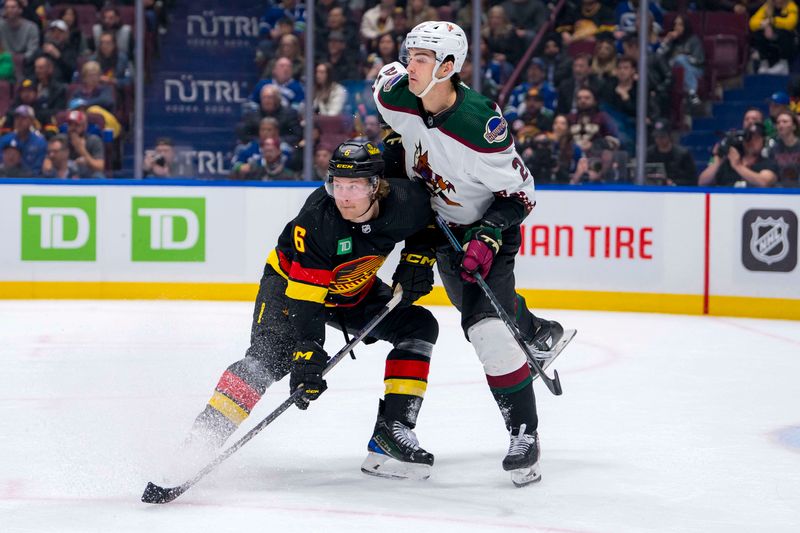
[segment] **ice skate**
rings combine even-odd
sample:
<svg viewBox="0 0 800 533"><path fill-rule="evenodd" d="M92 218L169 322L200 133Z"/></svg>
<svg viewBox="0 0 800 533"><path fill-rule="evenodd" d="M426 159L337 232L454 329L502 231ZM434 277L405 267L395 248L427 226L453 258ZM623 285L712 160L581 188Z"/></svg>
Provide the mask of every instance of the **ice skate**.
<svg viewBox="0 0 800 533"><path fill-rule="evenodd" d="M541 480L541 474L539 463L540 452L537 431L530 434L525 433L526 425L522 424L520 428L516 429L512 428L510 432L510 444L508 452L503 461L503 469L510 472L512 483L518 488Z"/></svg>
<svg viewBox="0 0 800 533"><path fill-rule="evenodd" d="M361 470L366 474L381 477L395 479L429 479L435 456L420 447L416 436L412 429L400 422L388 420L379 417L372 437L368 444L368 454L361 466Z"/></svg>
<svg viewBox="0 0 800 533"><path fill-rule="evenodd" d="M550 366L575 336L577 332L574 328L565 330L558 322L539 319L539 326L531 340L526 342L539 366L544 370ZM538 373L535 373L534 379L538 378Z"/></svg>

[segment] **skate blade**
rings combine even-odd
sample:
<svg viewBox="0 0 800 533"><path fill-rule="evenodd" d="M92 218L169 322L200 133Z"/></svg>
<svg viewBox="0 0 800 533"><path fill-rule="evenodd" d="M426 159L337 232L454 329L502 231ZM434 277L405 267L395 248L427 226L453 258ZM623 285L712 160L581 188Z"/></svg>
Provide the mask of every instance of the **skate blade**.
<svg viewBox="0 0 800 533"><path fill-rule="evenodd" d="M552 350L543 352L531 348L532 353L536 356L537 361L543 370L548 369L564 349L574 338L577 332L575 329L569 329L564 331L563 336ZM538 373L533 376L534 381L539 377Z"/></svg>
<svg viewBox="0 0 800 533"><path fill-rule="evenodd" d="M512 483L517 487L522 487L537 482L541 481L541 472L537 463L532 466L518 469L510 471Z"/></svg>
<svg viewBox="0 0 800 533"><path fill-rule="evenodd" d="M395 459L387 455L369 452L361 466L361 471L365 474L388 479L411 479L420 480L429 479L431 472L431 466L423 464L402 462Z"/></svg>

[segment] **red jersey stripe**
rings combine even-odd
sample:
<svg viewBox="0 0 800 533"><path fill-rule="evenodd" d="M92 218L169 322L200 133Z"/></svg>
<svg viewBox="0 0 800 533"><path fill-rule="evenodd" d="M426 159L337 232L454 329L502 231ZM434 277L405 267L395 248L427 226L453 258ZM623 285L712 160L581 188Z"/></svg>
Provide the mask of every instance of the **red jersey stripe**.
<svg viewBox="0 0 800 533"><path fill-rule="evenodd" d="M216 389L235 401L250 412L259 400L261 396L238 376L229 371L225 371L217 384Z"/></svg>
<svg viewBox="0 0 800 533"><path fill-rule="evenodd" d="M488 383L491 388L504 388L511 387L520 383L531 376L530 370L526 362L525 364L515 371L501 376L486 376Z"/></svg>
<svg viewBox="0 0 800 533"><path fill-rule="evenodd" d="M288 274L291 279L327 288L332 277L332 272L329 270L306 268L297 262L292 262L291 267Z"/></svg>
<svg viewBox="0 0 800 533"><path fill-rule="evenodd" d="M427 380L429 369L429 361L399 360L387 360L386 363L384 379L401 377L410 378L415 378L421 380Z"/></svg>

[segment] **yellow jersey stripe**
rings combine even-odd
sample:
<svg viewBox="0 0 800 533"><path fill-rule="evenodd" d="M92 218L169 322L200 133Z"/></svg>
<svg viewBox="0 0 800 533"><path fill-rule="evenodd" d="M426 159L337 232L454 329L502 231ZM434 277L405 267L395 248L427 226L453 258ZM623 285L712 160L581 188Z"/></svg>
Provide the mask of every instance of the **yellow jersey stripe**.
<svg viewBox="0 0 800 533"><path fill-rule="evenodd" d="M324 303L328 292L328 288L311 285L298 282L289 279L287 287L285 292L286 296L292 299L320 303Z"/></svg>
<svg viewBox="0 0 800 533"><path fill-rule="evenodd" d="M242 421L246 419L249 415L246 411L232 400L223 394L217 391L216 390L208 404L210 405L221 413L232 422L238 426Z"/></svg>
<svg viewBox="0 0 800 533"><path fill-rule="evenodd" d="M427 386L427 382L411 379L385 379L385 394L403 394L424 397Z"/></svg>

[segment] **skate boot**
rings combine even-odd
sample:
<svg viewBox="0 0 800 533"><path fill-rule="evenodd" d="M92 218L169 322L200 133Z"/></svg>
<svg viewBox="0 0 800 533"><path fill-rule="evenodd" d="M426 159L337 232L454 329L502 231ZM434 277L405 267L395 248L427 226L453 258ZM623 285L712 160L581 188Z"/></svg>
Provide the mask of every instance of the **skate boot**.
<svg viewBox="0 0 800 533"><path fill-rule="evenodd" d="M528 344L538 352L547 352L552 350L560 340L564 333L563 327L558 322L542 319L537 319L537 328L532 338Z"/></svg>
<svg viewBox="0 0 800 533"><path fill-rule="evenodd" d="M520 487L542 480L538 461L540 454L538 434L535 430L532 434L525 433L526 424L522 424L519 429L511 428L510 433L510 443L509 450L503 461L503 469L511 473L511 479L515 486Z"/></svg>
<svg viewBox="0 0 800 533"><path fill-rule="evenodd" d="M368 454L361 466L361 471L369 475L394 479L426 479L430 477L431 468L434 462L434 456L420 447L416 436L413 430L399 421L388 420L379 414L372 437L368 444Z"/></svg>

